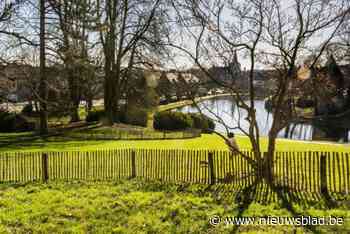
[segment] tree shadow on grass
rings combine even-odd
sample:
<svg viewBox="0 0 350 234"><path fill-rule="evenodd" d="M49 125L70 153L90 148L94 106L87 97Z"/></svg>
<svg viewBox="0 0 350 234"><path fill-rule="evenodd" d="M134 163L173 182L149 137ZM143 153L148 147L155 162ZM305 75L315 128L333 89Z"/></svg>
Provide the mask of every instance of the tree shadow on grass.
<svg viewBox="0 0 350 234"><path fill-rule="evenodd" d="M102 145L106 140L92 140L72 138L65 136L65 133L71 131L71 127L66 129L63 129L59 131L54 131L54 130L50 133L46 135L40 135L34 132L30 133L6 134L0 135L0 150L10 151L15 150L35 148L41 148L51 143L56 144L61 148L74 147L79 147L84 144L92 146L90 144L98 145L100 141ZM95 128L98 127L94 125L89 128ZM80 142L79 145L75 142ZM78 128L74 130L79 130Z"/></svg>
<svg viewBox="0 0 350 234"><path fill-rule="evenodd" d="M245 186L232 184L218 184L210 187L214 196L219 196L227 198L238 204L238 213L235 217L239 218L244 216L244 212L249 209L249 206L254 203L266 205L273 203L278 203L281 209L285 209L290 213L292 217L312 216L305 210L309 208L316 208L322 210L341 208L349 209L346 206L350 204L343 201L348 201L349 197L346 195L338 193L325 193L315 192L296 190L292 188L266 184L263 179L257 179L250 185ZM316 226L312 225L299 226L309 233L320 233ZM234 225L230 233L238 233L239 231L240 225ZM304 209L296 209L295 206L301 207Z"/></svg>
<svg viewBox="0 0 350 234"><path fill-rule="evenodd" d="M52 142L66 142L70 141L75 140L65 136L65 133L72 131L78 131L88 129L94 129L99 127L99 125L89 124L83 124L77 126L73 125L62 128L52 128L48 134L44 135L40 135L35 132L12 133L4 134L0 134L0 148L18 149L18 147L42 147L45 143ZM77 139L82 140L86 141L86 139Z"/></svg>

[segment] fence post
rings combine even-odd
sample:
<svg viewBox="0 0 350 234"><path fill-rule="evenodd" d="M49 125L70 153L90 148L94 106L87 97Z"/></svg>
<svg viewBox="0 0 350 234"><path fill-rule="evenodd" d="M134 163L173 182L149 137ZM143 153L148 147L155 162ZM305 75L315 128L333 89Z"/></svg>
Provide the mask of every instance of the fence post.
<svg viewBox="0 0 350 234"><path fill-rule="evenodd" d="M48 154L46 153L42 153L42 180L45 182L47 182L49 178L48 171Z"/></svg>
<svg viewBox="0 0 350 234"><path fill-rule="evenodd" d="M132 166L131 171L131 178L135 178L136 176L136 153L134 149L131 153L131 168Z"/></svg>
<svg viewBox="0 0 350 234"><path fill-rule="evenodd" d="M320 171L321 193L324 194L328 194L327 181L327 172L326 167L326 155L324 155L322 154L320 158Z"/></svg>
<svg viewBox="0 0 350 234"><path fill-rule="evenodd" d="M215 173L214 169L213 154L214 153L210 152L208 154L208 167L209 171L208 175L209 173L210 183L211 185L215 184Z"/></svg>

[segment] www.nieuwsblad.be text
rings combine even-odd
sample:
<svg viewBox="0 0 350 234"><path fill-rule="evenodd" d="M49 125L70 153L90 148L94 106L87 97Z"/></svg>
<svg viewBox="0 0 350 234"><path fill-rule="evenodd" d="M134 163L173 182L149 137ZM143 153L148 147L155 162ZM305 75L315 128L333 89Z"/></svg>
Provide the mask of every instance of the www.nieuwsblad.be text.
<svg viewBox="0 0 350 234"><path fill-rule="evenodd" d="M209 218L209 223L214 226L221 225L227 225L225 226L232 225L285 225L304 226L335 225L343 225L344 221L343 217L332 217L334 216L322 217L303 216L295 217L276 217L272 216L262 217L231 217L227 216L223 217L217 216L213 216Z"/></svg>

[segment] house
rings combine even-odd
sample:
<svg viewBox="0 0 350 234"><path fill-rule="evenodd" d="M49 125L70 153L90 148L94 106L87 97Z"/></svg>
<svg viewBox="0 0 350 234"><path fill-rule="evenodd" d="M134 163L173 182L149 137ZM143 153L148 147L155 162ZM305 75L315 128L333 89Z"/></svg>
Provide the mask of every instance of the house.
<svg viewBox="0 0 350 234"><path fill-rule="evenodd" d="M314 123L313 139L318 140L335 140L337 141L341 139L347 140L350 127L350 123L349 119L350 115L350 65L339 66L336 62L333 56L330 56L325 66L312 69L305 66L299 69L297 78L295 83L299 88L299 99L304 99L304 103L309 99L313 101L311 103L314 108L314 114L313 125Z"/></svg>
<svg viewBox="0 0 350 234"><path fill-rule="evenodd" d="M34 68L28 65L22 64L11 63L6 65L0 65L0 94L2 99L7 101L14 102L18 102L23 101L27 99L31 92L28 86L28 81L34 71Z"/></svg>
<svg viewBox="0 0 350 234"><path fill-rule="evenodd" d="M198 90L201 84L200 80L197 76L192 73L188 72L171 70L172 71L165 72L164 70L160 76L157 89L156 89L160 97L163 102L170 102L175 101L174 98L175 96L177 100L186 99L189 95L194 96L198 95Z"/></svg>
<svg viewBox="0 0 350 234"><path fill-rule="evenodd" d="M306 66L302 66L298 71L297 79L294 85L299 89L299 95L304 99L308 97L313 99L315 103L315 115L329 115L341 113L347 108L349 107L350 101L349 97L350 87L350 65L346 66L338 66L333 56L330 56L325 66L313 69L311 69Z"/></svg>

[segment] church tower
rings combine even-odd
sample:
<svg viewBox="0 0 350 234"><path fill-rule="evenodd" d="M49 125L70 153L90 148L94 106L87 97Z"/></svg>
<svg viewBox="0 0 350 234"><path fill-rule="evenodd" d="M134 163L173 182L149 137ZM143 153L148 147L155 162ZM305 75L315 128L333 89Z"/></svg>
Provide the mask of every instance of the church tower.
<svg viewBox="0 0 350 234"><path fill-rule="evenodd" d="M234 79L240 78L239 77L241 72L241 65L238 60L237 52L235 49L234 53L233 60L229 65L229 71Z"/></svg>
<svg viewBox="0 0 350 234"><path fill-rule="evenodd" d="M232 62L228 63L224 69L225 75L224 75L226 82L228 82L230 84L239 84L241 79L242 74L241 71L241 65L238 60L237 51L234 51Z"/></svg>

